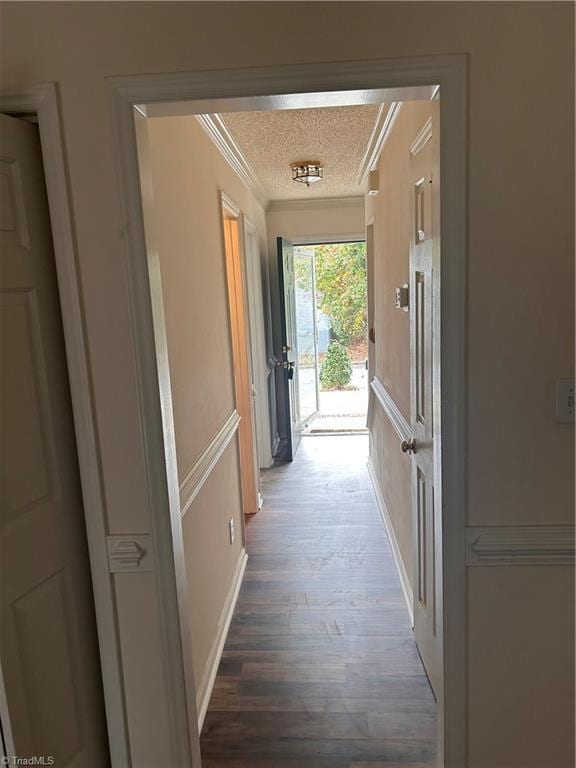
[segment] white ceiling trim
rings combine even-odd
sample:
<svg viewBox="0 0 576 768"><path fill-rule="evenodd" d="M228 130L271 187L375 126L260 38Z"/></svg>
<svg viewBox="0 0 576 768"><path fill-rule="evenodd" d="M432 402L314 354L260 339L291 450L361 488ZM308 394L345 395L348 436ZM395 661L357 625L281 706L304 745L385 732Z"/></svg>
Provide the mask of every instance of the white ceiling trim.
<svg viewBox="0 0 576 768"><path fill-rule="evenodd" d="M382 104L378 113L375 123L364 157L361 164L358 180L358 184L362 187L366 184L369 172L375 168L386 141L390 133L396 119L401 109L403 102L392 102L390 105Z"/></svg>
<svg viewBox="0 0 576 768"><path fill-rule="evenodd" d="M348 207L364 207L364 196L350 196L348 197L315 198L299 199L275 200L270 202L268 209L269 212L296 210L307 210L313 208L322 209L326 209Z"/></svg>
<svg viewBox="0 0 576 768"><path fill-rule="evenodd" d="M219 114L205 114L196 116L200 124L228 163L252 192L262 207L266 210L270 201L264 187L248 162L243 152L226 127Z"/></svg>

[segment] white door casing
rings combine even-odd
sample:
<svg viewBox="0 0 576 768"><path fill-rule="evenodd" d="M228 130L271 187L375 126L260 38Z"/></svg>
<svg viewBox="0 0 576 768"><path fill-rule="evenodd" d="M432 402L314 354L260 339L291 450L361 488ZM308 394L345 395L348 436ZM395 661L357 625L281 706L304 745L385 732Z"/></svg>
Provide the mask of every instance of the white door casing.
<svg viewBox="0 0 576 768"><path fill-rule="evenodd" d="M156 563L150 587L163 609L161 625L151 613L141 617L160 638L164 671L157 689L147 688L147 701L159 700L158 717L167 692L175 703L171 709L173 765L201 765L196 759L189 759L190 747L197 750L197 741L188 731L184 700L194 697L194 690L186 689L181 672L186 645L183 627L189 621L185 605L175 597L178 591L173 552L180 547L172 522L172 498L178 498L177 474L164 466L165 455L174 439L162 417L161 395L168 372L158 366L153 331L157 319L151 302L147 250L141 200L134 122L142 114L203 114L238 109L298 108L342 103L347 90L363 98L372 89L383 89L382 100L399 99L405 86L416 99L419 86L439 85L442 92L442 261L441 334L433 342L442 348L442 413L442 463L443 567L450 577L443 580L445 661L443 672L443 690L439 698L439 764L449 768L462 768L466 759L465 573L464 522L466 518L465 361L466 184L467 58L461 55L451 55L310 64L306 65L113 77L108 79L111 102L130 313L130 330L136 380L135 393L149 502L140 510L143 520L150 520L151 539ZM141 722L131 731L131 751L146 740L149 732ZM127 696L124 704L129 712L138 705ZM133 640L121 652L130 654Z"/></svg>
<svg viewBox="0 0 576 768"><path fill-rule="evenodd" d="M419 133L410 149L410 294L410 347L411 425L414 446L412 452L412 492L414 559L414 631L417 644L432 685L438 696L441 685L442 651L441 601L441 554L442 530L441 509L438 504L435 472L437 432L435 402L439 397L438 380L433 376L434 364L433 338L435 334L437 306L434 295L439 286L434 282L435 220L434 206L438 203L437 189L440 180L433 172L434 154L439 152L431 118Z"/></svg>
<svg viewBox="0 0 576 768"><path fill-rule="evenodd" d="M254 390L255 430L259 468L269 468L273 462L270 435L270 418L268 400L268 365L266 349L264 309L264 302L262 286L262 275L257 230L245 215L243 219L246 289L250 331L250 349Z"/></svg>
<svg viewBox="0 0 576 768"><path fill-rule="evenodd" d="M37 126L0 114L0 238L1 254L0 333L1 439L1 612L0 653L7 711L3 713L3 728L9 732L10 747L20 756L42 755L54 757L59 766L107 765L109 761L93 603L75 439L43 167Z"/></svg>

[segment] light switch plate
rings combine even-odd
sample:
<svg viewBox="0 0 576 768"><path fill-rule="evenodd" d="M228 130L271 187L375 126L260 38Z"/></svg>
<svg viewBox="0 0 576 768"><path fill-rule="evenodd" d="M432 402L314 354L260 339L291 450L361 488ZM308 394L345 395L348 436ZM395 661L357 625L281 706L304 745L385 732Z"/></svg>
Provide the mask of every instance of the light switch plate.
<svg viewBox="0 0 576 768"><path fill-rule="evenodd" d="M574 379L565 379L556 381L555 406L555 422L565 424L574 423L575 419L575 383Z"/></svg>
<svg viewBox="0 0 576 768"><path fill-rule="evenodd" d="M234 520L230 518L229 523L229 538L230 544L233 544L235 539L235 529Z"/></svg>

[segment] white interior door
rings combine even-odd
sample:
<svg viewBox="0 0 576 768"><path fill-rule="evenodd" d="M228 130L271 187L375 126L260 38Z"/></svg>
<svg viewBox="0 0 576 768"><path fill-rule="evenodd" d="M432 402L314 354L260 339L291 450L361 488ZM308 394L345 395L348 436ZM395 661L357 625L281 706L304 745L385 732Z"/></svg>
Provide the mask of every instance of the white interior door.
<svg viewBox="0 0 576 768"><path fill-rule="evenodd" d="M2 720L17 756L52 756L57 766L101 767L109 764L92 594L62 329L38 130L30 123L0 115L0 494L0 656L6 699Z"/></svg>
<svg viewBox="0 0 576 768"><path fill-rule="evenodd" d="M435 297L433 287L433 267L435 244L435 213L432 205L439 197L434 186L439 183L439 176L432 175L435 147L431 121L420 134L411 151L410 169L411 221L410 273L411 419L413 444L407 447L412 456L412 483L415 576L414 583L414 631L417 644L432 685L437 695L439 691L442 658L440 597L441 569L441 522L438 495L435 491L435 435L434 412L435 400L439 393L434 390L433 329L435 325Z"/></svg>

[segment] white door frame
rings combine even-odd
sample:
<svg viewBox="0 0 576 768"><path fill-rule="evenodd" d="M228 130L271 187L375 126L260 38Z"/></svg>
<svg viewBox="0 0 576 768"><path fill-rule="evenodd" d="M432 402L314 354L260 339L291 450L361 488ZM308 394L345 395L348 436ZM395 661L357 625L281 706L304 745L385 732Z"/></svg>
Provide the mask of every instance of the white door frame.
<svg viewBox="0 0 576 768"><path fill-rule="evenodd" d="M144 456L155 563L154 586L159 604L163 606L162 627L163 680L173 705L172 727L177 765L200 768L198 743L191 743L187 710L195 708L195 691L185 687L183 645L188 619L178 598L183 584L173 513L179 497L177 474L166 469L167 454L174 454L173 436L165 433L161 394L166 383L160 379L154 339L155 326L150 288L148 259L138 162L135 116L169 101L181 108L180 114L223 111L222 101L244 98L244 109L318 105L321 94L327 94L326 105L347 102L352 91L360 104L367 89L383 90L382 101L412 97L404 89L437 84L441 87L442 241L441 281L442 473L444 649L443 691L439 703L439 766L462 768L466 763L466 636L465 632L466 408L465 324L466 248L467 56L461 55L395 59L108 78L118 172L130 309L131 338L134 351L141 446ZM112 762L119 768L131 765L126 709L134 705L124 695L116 610L106 548L106 523L98 440L93 417L92 388L89 372L70 203L56 87L50 84L0 93L0 111L11 115L37 113L40 127L79 456L98 627Z"/></svg>
<svg viewBox="0 0 576 768"><path fill-rule="evenodd" d="M131 766L121 667L121 660L113 584L109 570L106 540L107 528L103 486L100 469L100 451L93 413L92 383L88 363L85 329L76 254L76 242L72 218L61 124L58 91L54 82L11 90L0 89L0 112L14 117L35 115L38 122L46 184L71 398L94 596L110 751L113 766ZM15 754L10 732L9 704L0 690L0 718L4 724L7 747Z"/></svg>
<svg viewBox="0 0 576 768"><path fill-rule="evenodd" d="M136 358L139 414L155 531L162 539L162 547L156 546L159 599L173 606L176 584L183 576L174 572L174 558L164 547L170 540L170 484L178 480L164 471L164 438L174 439L163 433L157 364L154 347L154 328L150 298L146 242L138 174L135 115L215 113L237 108L242 98L242 109L269 109L320 104L318 94L325 96L326 105L346 100L353 90L360 102L367 89L383 90L382 101L415 97L397 89L439 85L441 94L441 225L442 247L441 282L441 416L442 450L441 474L443 534L443 591L444 653L443 688L439 701L439 765L460 768L466 764L466 638L465 631L466 403L465 329L466 241L467 56L450 55L352 62L118 77L108 79L112 108L131 311L132 339ZM175 631L180 620L186 625L187 617L172 615L173 631L165 632L166 652L177 655L183 652ZM171 680L173 690L186 696L182 677Z"/></svg>
<svg viewBox="0 0 576 768"><path fill-rule="evenodd" d="M273 465L272 444L268 400L268 384L267 358L265 340L265 327L260 250L257 229L250 219L245 214L242 216L244 239L244 271L250 334L250 353L253 381L255 389L255 432L257 443L258 469L269 467Z"/></svg>

